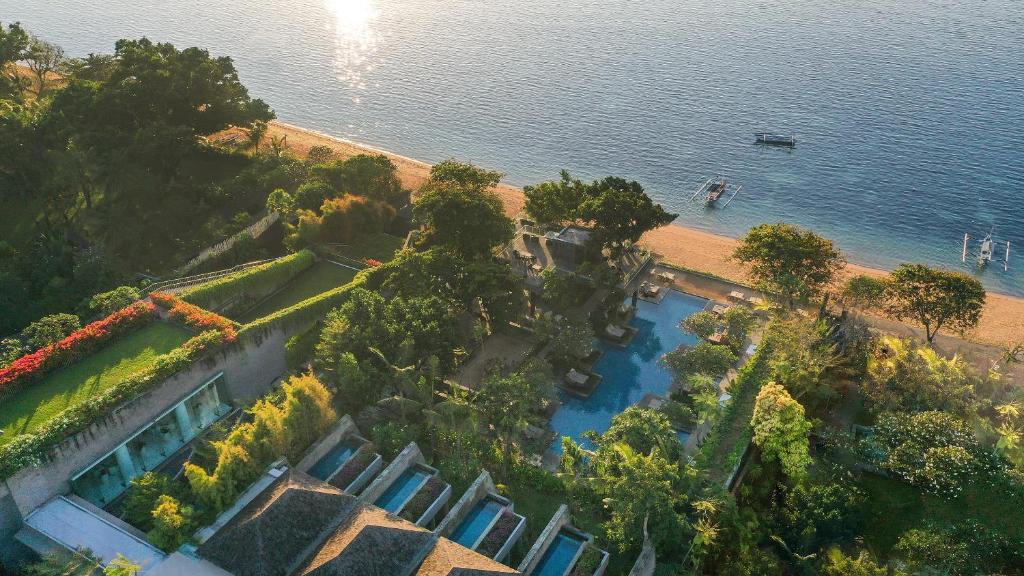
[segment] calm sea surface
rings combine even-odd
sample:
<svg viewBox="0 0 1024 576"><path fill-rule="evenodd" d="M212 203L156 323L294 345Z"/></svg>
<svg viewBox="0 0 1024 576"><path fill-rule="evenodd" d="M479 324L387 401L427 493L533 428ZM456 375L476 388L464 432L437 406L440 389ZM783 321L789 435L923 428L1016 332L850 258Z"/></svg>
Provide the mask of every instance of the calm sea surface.
<svg viewBox="0 0 1024 576"><path fill-rule="evenodd" d="M994 227L997 237L1019 247L1006 274L996 265L981 275L991 289L1024 295L1024 3L1020 0L700 0L163 0L0 0L0 20L20 22L75 55L112 51L115 38L145 36L232 56L252 93L270 102L282 120L432 161L452 156L507 171L507 181L518 186L556 177L562 167L586 179L612 174L638 179L660 201L681 214L678 223L735 236L757 222L784 220L809 226L837 240L853 261L882 267L915 260L959 268L962 234L979 237ZM744 187L728 209L710 212L688 200L698 181L719 174ZM752 146L754 131L795 132L800 143L793 152Z"/></svg>

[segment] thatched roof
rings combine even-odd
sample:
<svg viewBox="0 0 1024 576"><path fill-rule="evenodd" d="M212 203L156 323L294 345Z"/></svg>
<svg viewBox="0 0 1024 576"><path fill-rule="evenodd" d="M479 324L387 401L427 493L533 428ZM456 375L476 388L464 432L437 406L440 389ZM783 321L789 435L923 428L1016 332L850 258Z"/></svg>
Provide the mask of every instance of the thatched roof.
<svg viewBox="0 0 1024 576"><path fill-rule="evenodd" d="M439 539L414 576L501 576L507 574L519 574L510 568L447 539Z"/></svg>
<svg viewBox="0 0 1024 576"><path fill-rule="evenodd" d="M410 574L430 548L434 539L432 533L414 525L373 506L365 506L329 537L315 555L298 573L304 576L396 576Z"/></svg>
<svg viewBox="0 0 1024 576"><path fill-rule="evenodd" d="M322 535L331 530L356 509L358 504L356 498L300 472L290 470L256 498L199 548L200 555L237 576L288 576L292 571L294 564L304 558L310 546L322 540Z"/></svg>
<svg viewBox="0 0 1024 576"><path fill-rule="evenodd" d="M430 532L374 506L364 503L334 487L300 472L291 470L279 478L198 549L202 557L238 576L493 576L518 573L513 570L451 541L436 537Z"/></svg>

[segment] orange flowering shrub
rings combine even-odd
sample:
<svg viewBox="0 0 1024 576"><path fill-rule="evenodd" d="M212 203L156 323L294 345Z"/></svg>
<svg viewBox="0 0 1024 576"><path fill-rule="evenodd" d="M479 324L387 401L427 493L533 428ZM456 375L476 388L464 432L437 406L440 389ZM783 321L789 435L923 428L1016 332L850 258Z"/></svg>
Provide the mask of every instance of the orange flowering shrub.
<svg viewBox="0 0 1024 576"><path fill-rule="evenodd" d="M66 366L91 353L109 340L147 324L155 318L155 309L152 304L140 301L71 333L63 339L19 358L7 367L0 370L0 397L31 381L35 380L56 369Z"/></svg>
<svg viewBox="0 0 1024 576"><path fill-rule="evenodd" d="M189 303L171 294L157 292L149 295L151 299L163 308L168 309L171 318L188 326L200 332L215 330L223 333L227 342L233 342L237 336L235 324L231 320L220 315Z"/></svg>

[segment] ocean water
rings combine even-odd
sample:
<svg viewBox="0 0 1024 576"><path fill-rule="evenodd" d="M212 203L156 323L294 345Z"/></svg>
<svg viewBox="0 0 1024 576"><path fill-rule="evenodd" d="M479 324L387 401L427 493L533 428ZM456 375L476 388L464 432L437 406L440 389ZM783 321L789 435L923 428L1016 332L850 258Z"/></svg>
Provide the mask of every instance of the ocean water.
<svg viewBox="0 0 1024 576"><path fill-rule="evenodd" d="M681 214L678 223L736 237L756 223L784 220L808 226L836 240L854 262L885 267L912 260L970 270L959 261L964 232L979 238L994 227L997 238L1024 249L1024 4L1019 0L839 0L828 3L785 0L117 0L0 0L0 19L20 22L75 55L112 51L115 38L145 36L232 56L252 93L270 102L282 120L431 161L453 156L505 171L508 183L522 185L556 177L562 167L586 179L615 174L639 180L656 199ZM728 209L711 211L688 200L698 182L716 174L744 187ZM1024 296L1024 254L1011 254L1009 273L994 265L980 275L988 288ZM799 145L791 151L753 146L754 131L796 133Z"/></svg>

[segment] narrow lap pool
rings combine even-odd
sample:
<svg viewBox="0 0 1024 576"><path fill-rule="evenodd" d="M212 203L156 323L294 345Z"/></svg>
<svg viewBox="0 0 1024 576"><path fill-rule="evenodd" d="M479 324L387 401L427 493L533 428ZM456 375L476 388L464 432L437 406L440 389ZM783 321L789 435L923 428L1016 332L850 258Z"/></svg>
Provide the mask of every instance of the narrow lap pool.
<svg viewBox="0 0 1024 576"><path fill-rule="evenodd" d="M310 475L320 480L325 481L329 480L357 451L358 447L347 441L342 441L334 447L314 464L309 470Z"/></svg>
<svg viewBox="0 0 1024 576"><path fill-rule="evenodd" d="M599 346L604 353L593 369L603 376L603 381L589 398L579 399L560 390L562 405L550 422L557 435L551 449L561 454L561 437L568 436L587 447L593 446L581 437L585 431L593 430L601 434L609 428L612 417L638 402L648 393L666 395L674 381L671 372L659 362L661 356L683 344L693 345L698 342L697 337L682 330L679 325L682 320L704 309L708 300L673 290L658 304L639 300L636 316L630 324L639 331L627 348L620 348L603 343Z"/></svg>
<svg viewBox="0 0 1024 576"><path fill-rule="evenodd" d="M549 547L533 572L534 576L563 576L569 568L579 549L584 545L584 541L564 533L559 533Z"/></svg>
<svg viewBox="0 0 1024 576"><path fill-rule="evenodd" d="M399 477L376 501L376 505L395 515L408 500L422 485L431 474L416 467L411 467L402 473Z"/></svg>
<svg viewBox="0 0 1024 576"><path fill-rule="evenodd" d="M465 547L472 549L504 508L502 504L486 497L477 503L453 533L451 539Z"/></svg>

